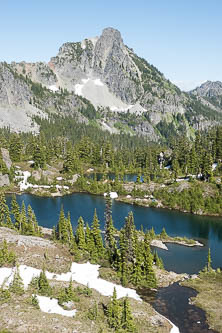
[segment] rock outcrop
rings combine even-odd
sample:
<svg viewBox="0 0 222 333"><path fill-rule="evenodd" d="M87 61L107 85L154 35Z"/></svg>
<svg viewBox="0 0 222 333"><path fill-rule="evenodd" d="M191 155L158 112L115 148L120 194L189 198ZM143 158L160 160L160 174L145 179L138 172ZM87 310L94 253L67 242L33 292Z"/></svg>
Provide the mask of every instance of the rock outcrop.
<svg viewBox="0 0 222 333"><path fill-rule="evenodd" d="M7 149L3 148L1 148L1 150L2 158L8 170L10 170L12 163L9 153L9 151Z"/></svg>

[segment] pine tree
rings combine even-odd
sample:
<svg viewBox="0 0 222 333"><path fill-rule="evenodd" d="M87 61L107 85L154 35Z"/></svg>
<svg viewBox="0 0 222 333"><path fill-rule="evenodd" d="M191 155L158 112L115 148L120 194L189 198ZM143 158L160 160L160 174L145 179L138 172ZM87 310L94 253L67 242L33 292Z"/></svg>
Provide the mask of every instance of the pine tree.
<svg viewBox="0 0 222 333"><path fill-rule="evenodd" d="M123 229L124 230L125 238L126 246L125 244L126 256L128 261L133 262L135 255L135 249L136 243L137 233L135 229L133 213L131 211L128 215L128 216L125 221L125 225Z"/></svg>
<svg viewBox="0 0 222 333"><path fill-rule="evenodd" d="M70 212L68 212L68 215L66 221L68 236L68 240L70 244L74 241L73 229L72 228L71 219Z"/></svg>
<svg viewBox="0 0 222 333"><path fill-rule="evenodd" d="M43 169L45 167L46 159L44 148L41 144L37 144L35 147L34 153L33 155L33 159L35 163L35 168L41 168Z"/></svg>
<svg viewBox="0 0 222 333"><path fill-rule="evenodd" d="M130 306L128 297L127 296L124 300L123 305L122 317L121 319L122 325L121 325L124 330L128 332L137 332L137 331L132 314Z"/></svg>
<svg viewBox="0 0 222 333"><path fill-rule="evenodd" d="M23 282L19 273L19 268L20 267L16 266L14 275L13 280L10 284L9 287L9 291L18 295L22 295L24 292L24 287Z"/></svg>
<svg viewBox="0 0 222 333"><path fill-rule="evenodd" d="M4 240L1 248L0 249L0 267L5 264L10 264L14 265L16 260L16 257L14 252L8 250L8 245L6 240Z"/></svg>
<svg viewBox="0 0 222 333"><path fill-rule="evenodd" d="M58 223L57 228L58 239L64 243L67 243L69 239L69 237L67 227L67 223L64 212L63 206L62 206L60 211L60 215Z"/></svg>
<svg viewBox="0 0 222 333"><path fill-rule="evenodd" d="M13 193L11 203L11 213L13 214L14 218L14 224L15 228L19 230L20 228L20 208L16 200L16 197Z"/></svg>
<svg viewBox="0 0 222 333"><path fill-rule="evenodd" d="M208 250L208 257L207 266L207 270L208 272L212 270L211 263L212 263L211 254L210 247Z"/></svg>
<svg viewBox="0 0 222 333"><path fill-rule="evenodd" d="M76 231L76 242L78 246L79 249L82 250L86 249L85 235L84 226L84 221L82 217L80 217L78 221L78 225Z"/></svg>
<svg viewBox="0 0 222 333"><path fill-rule="evenodd" d="M6 204L5 211L5 226L12 229L14 228L14 226L12 222L10 214L9 208Z"/></svg>
<svg viewBox="0 0 222 333"><path fill-rule="evenodd" d="M36 218L35 214L30 205L28 205L27 214L27 231L26 233L30 235L34 235L39 236L41 235L41 231Z"/></svg>
<svg viewBox="0 0 222 333"><path fill-rule="evenodd" d="M146 284L148 288L156 288L157 284L156 276L154 271L153 268L153 256L149 250L148 252L145 256L145 278Z"/></svg>
<svg viewBox="0 0 222 333"><path fill-rule="evenodd" d="M5 196L3 192L0 192L0 226L4 226L6 222L6 205L7 207Z"/></svg>
<svg viewBox="0 0 222 333"><path fill-rule="evenodd" d="M165 239L169 237L168 236L164 227L163 228L160 234L161 239Z"/></svg>
<svg viewBox="0 0 222 333"><path fill-rule="evenodd" d="M108 305L107 309L108 323L110 327L117 331L121 328L121 307L119 302L117 299L117 297L116 288L114 287L113 295L111 301Z"/></svg>
<svg viewBox="0 0 222 333"><path fill-rule="evenodd" d="M155 265L161 269L165 268L164 267L162 259L159 257L157 251L154 252L154 257L153 262L154 260Z"/></svg>
<svg viewBox="0 0 222 333"><path fill-rule="evenodd" d="M20 221L19 230L21 233L25 234L28 228L27 220L26 215L26 209L24 201L22 203L22 207L21 209L19 221Z"/></svg>
<svg viewBox="0 0 222 333"><path fill-rule="evenodd" d="M110 258L112 254L113 253L116 246L116 243L114 235L115 229L113 225L112 216L112 202L110 196L109 192L106 197L105 219L105 247L108 251L109 255Z"/></svg>
<svg viewBox="0 0 222 333"><path fill-rule="evenodd" d="M137 239L136 243L135 256L135 258L133 262L133 268L131 276L131 280L133 284L133 285L137 286L141 283L143 276L143 252L142 248Z"/></svg>
<svg viewBox="0 0 222 333"><path fill-rule="evenodd" d="M38 279L38 292L42 295L50 295L51 291L51 289L45 273L45 269L43 267L43 269L40 273L40 275Z"/></svg>
<svg viewBox="0 0 222 333"><path fill-rule="evenodd" d="M92 228L91 233L92 234L95 246L95 247L98 257L102 257L104 252L103 242L101 234L99 221L97 215L96 210L95 208L94 216L92 224Z"/></svg>
<svg viewBox="0 0 222 333"><path fill-rule="evenodd" d="M21 141L21 136L18 136L20 135L14 133L10 139L9 148L10 158L11 156L12 161L17 162L19 162L20 161L23 147L23 145Z"/></svg>

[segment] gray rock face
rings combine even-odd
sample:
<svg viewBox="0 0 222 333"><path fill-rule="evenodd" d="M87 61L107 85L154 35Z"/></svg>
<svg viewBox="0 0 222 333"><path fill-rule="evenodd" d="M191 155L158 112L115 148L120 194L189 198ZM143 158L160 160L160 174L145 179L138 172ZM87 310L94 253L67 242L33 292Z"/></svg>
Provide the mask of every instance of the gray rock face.
<svg viewBox="0 0 222 333"><path fill-rule="evenodd" d="M32 63L28 63L24 62L18 63L13 62L11 65L13 69L17 71L18 73L28 77L30 79L34 81L34 82L38 82L46 86L49 86L56 85L58 80L55 74L47 64L43 62Z"/></svg>
<svg viewBox="0 0 222 333"><path fill-rule="evenodd" d="M205 83L190 92L190 94L196 96L200 102L213 110L218 112L222 112L222 82L218 81L213 82L211 81L206 81Z"/></svg>
<svg viewBox="0 0 222 333"><path fill-rule="evenodd" d="M222 96L222 82L218 81L213 82L211 81L207 81L204 83L199 87L191 91L192 94L204 97L211 97Z"/></svg>
<svg viewBox="0 0 222 333"><path fill-rule="evenodd" d="M10 184L10 182L8 174L1 175L3 174L1 172L0 174L0 187L7 186L11 185Z"/></svg>
<svg viewBox="0 0 222 333"><path fill-rule="evenodd" d="M1 148L1 152L3 160L6 165L6 166L8 169L9 170L10 170L12 163L11 159L10 158L9 151L7 149L3 148Z"/></svg>

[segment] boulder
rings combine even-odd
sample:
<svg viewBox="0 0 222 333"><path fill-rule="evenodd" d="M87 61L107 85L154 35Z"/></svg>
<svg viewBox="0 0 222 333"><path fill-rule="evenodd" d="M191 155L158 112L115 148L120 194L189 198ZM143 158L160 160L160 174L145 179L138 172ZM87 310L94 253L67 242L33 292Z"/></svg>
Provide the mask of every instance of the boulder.
<svg viewBox="0 0 222 333"><path fill-rule="evenodd" d="M1 172L0 174L0 187L7 186L11 185L10 184L10 182L8 174L1 175L3 174Z"/></svg>
<svg viewBox="0 0 222 333"><path fill-rule="evenodd" d="M3 148L1 148L2 160L3 158L4 163L5 163L8 170L10 170L12 163L11 159L10 158L9 151L7 149Z"/></svg>

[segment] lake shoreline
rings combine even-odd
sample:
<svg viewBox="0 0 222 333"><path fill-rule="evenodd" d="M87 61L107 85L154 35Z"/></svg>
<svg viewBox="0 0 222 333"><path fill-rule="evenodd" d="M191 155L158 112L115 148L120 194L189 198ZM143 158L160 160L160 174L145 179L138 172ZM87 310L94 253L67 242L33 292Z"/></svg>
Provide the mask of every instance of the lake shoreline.
<svg viewBox="0 0 222 333"><path fill-rule="evenodd" d="M158 209L165 210L180 212L186 214L191 214L197 216L212 217L221 218L222 216L222 215L216 214L208 214L195 212L191 212L177 208L171 208L167 206L162 205L154 205L146 199L142 199L138 200L132 199L127 198L127 196L119 196L119 197L114 199L114 200L127 204L134 205L142 207ZM28 194L39 197L54 198L63 197L68 196L74 194L82 194L80 193L96 196L104 197L104 194L88 192L88 191L72 189L71 191L66 191L66 193L57 192L53 193L52 193L48 191L22 191L18 190L8 191L6 190L5 194L14 194L19 195ZM146 200L146 202L143 201Z"/></svg>

